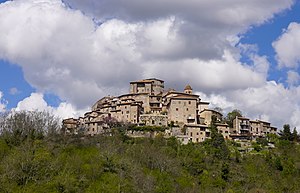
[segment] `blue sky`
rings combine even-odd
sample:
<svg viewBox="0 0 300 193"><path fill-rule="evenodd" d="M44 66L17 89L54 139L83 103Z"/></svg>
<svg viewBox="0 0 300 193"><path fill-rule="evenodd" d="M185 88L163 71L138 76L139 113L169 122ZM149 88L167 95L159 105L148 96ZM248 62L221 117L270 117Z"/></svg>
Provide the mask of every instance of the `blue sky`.
<svg viewBox="0 0 300 193"><path fill-rule="evenodd" d="M300 85L299 57L296 51L300 46L300 2L291 0L270 0L237 2L233 0L212 2L207 0L196 1L188 0L183 4L181 0L155 0L151 2L138 3L134 0L102 0L98 1L94 0L47 0L43 1L29 0L19 0L7 2L0 0L0 111L15 109L20 110L30 110L36 108L43 110L51 110L59 116L65 117L82 115L96 100L106 95L118 95L128 91L128 82L137 79L153 77L164 79L167 86L180 90L189 82L203 100L211 101L211 107L221 107L225 113L235 108L242 109L244 115L254 119L260 117L273 123L279 127L286 122L300 128Z"/></svg>
<svg viewBox="0 0 300 193"><path fill-rule="evenodd" d="M259 54L268 56L268 60L269 60L272 66L269 73L268 78L270 80L274 80L285 83L284 81L286 72L286 69L282 69L278 70L277 67L277 63L275 59L275 52L272 46L272 42L276 40L281 34L284 28L285 30L291 22L296 22L300 23L300 1L298 1L293 5L291 10L287 10L281 13L276 14L274 18L262 25L254 27L247 32L247 33L243 35L245 37L241 41L242 43L253 44L258 45L259 50Z"/></svg>

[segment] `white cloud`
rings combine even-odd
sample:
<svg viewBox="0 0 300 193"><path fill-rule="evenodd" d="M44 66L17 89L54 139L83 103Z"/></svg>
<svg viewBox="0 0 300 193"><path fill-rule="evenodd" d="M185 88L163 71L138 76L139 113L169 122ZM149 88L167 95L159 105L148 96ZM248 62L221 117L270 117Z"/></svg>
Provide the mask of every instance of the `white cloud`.
<svg viewBox="0 0 300 193"><path fill-rule="evenodd" d="M0 113L7 111L6 110L7 101L4 99L3 98L3 94L0 90Z"/></svg>
<svg viewBox="0 0 300 193"><path fill-rule="evenodd" d="M12 110L15 111L36 111L34 110L42 111L46 111L51 113L60 118L78 117L83 115L83 113L87 111L87 109L77 110L75 107L68 103L64 102L60 103L58 107L52 107L47 104L43 97L43 94L39 93L32 93L30 96L24 99L18 103L16 108Z"/></svg>
<svg viewBox="0 0 300 193"><path fill-rule="evenodd" d="M122 2L125 6L117 5L117 9L124 9L125 18L133 18L123 21L121 17L117 17L119 10L114 10L116 1L95 1L93 9L99 9L98 5L105 4L105 10L100 9L104 15L97 18L104 22L97 26L92 19L79 11L68 8L59 0L18 0L0 4L0 57L17 64L22 67L27 81L40 92L50 91L67 101L81 108L89 105L107 93L118 94L122 91L127 91L127 82L150 75L165 79L175 85L190 79L194 84L194 88L199 90L204 86L206 90L242 88L261 84L264 77L258 68L250 68L246 65L239 62L239 50L233 47L233 43L238 41L238 35L244 32L251 25L263 22L273 17L274 14L292 6L292 0L278 1L269 4L270 0L238 2L234 0L225 3L221 1L211 3L207 1L196 2L166 1L169 6L162 6L161 1L155 1L150 3L131 0ZM117 19L101 20L108 14L115 14ZM243 12L243 18L239 13Z"/></svg>
<svg viewBox="0 0 300 193"><path fill-rule="evenodd" d="M216 94L206 95L199 92L200 96L206 100L211 102L212 108L217 106L223 108L226 113L234 109L238 109L242 111L244 116L248 117L252 119L260 119L264 120L269 121L280 129L282 128L283 124L291 124L292 127L296 127L300 132L300 100L299 102L300 94L300 87L294 87L289 89L284 87L282 84L278 84L273 81L271 81L259 87L235 90L236 91L227 92L227 91Z"/></svg>
<svg viewBox="0 0 300 193"><path fill-rule="evenodd" d="M43 98L43 95L39 93L33 93L28 97L19 102L15 110L18 111L26 110L30 111L39 110L44 111L42 110L47 110L48 107L46 102Z"/></svg>
<svg viewBox="0 0 300 193"><path fill-rule="evenodd" d="M208 26L220 24L233 25L246 25L263 22L273 16L273 14L291 6L293 2L292 0L271 0L249 1L227 0L228 1L218 0L213 1L207 0L196 1L194 0L187 0L183 1L179 0L159 0L145 1L141 2L140 0L125 0L121 1L115 0L87 0L83 1L79 0L65 0L71 7L78 8L101 19L105 19L113 17L120 18L127 20L142 21L151 19L152 20L156 20L156 19L171 15L179 15L187 20L198 21L207 25Z"/></svg>
<svg viewBox="0 0 300 193"><path fill-rule="evenodd" d="M298 23L294 22L290 23L287 29L283 31L283 33L274 43L273 41L273 46L277 54L277 58L279 66L280 67L296 68L299 66L300 62L300 57L299 53L300 47L300 24Z"/></svg>
<svg viewBox="0 0 300 193"><path fill-rule="evenodd" d="M287 72L287 83L291 86L298 85L298 84L300 80L300 75L296 72L291 70Z"/></svg>
<svg viewBox="0 0 300 193"><path fill-rule="evenodd" d="M255 45L240 45L239 41L244 32L253 26L261 24L269 20L277 13L290 7L294 1L290 0L263 0L257 1L219 0L215 1L173 0L158 0L150 1L130 0L118 1L114 0L90 1L67 0L70 5L87 13L90 17L77 10L66 7L60 0L15 0L0 5L0 58L5 59L22 67L26 80L41 93L46 91L54 93L68 103L61 103L57 108L50 107L45 101L42 94L34 93L19 103L17 109L22 110L38 109L43 110L50 110L64 117L75 116L77 108L81 109L92 104L99 98L108 94L117 95L128 91L128 82L136 79L152 77L163 78L166 83L177 89L183 88L186 83L191 84L195 91L202 91L207 93L207 99L216 105L226 109L238 108L252 116L258 116L275 121L278 126L287 120L296 125L300 125L297 121L299 103L294 95L299 96L297 88L287 89L272 82L266 82L269 67L269 63L266 57L257 55ZM239 61L241 52L247 52L252 64L246 64ZM285 35L272 45L280 44ZM100 24L96 25L92 17L96 17ZM277 55L285 63L285 57L281 57L278 50ZM289 31L294 31L294 27Z"/></svg>
<svg viewBox="0 0 300 193"><path fill-rule="evenodd" d="M188 81L189 84L193 85L194 90L200 90L206 92L226 90L231 90L243 88L246 88L250 86L254 86L255 87L263 84L265 80L265 74L260 72L254 67L246 66L239 62L237 62L230 52L225 51L222 60L216 60L204 61L197 59L193 59L179 60L171 62L150 62L146 64L147 70L144 76L147 77L151 77L155 76L162 77L167 80L168 80L167 84L177 85L180 88L184 88Z"/></svg>

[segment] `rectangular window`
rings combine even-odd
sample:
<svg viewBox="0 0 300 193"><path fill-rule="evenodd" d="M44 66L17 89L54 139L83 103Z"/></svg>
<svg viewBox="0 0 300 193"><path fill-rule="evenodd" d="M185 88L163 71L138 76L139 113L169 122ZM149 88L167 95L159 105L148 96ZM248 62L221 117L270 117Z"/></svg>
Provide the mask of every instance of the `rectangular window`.
<svg viewBox="0 0 300 193"><path fill-rule="evenodd" d="M191 103L191 101L188 101L189 106Z"/></svg>
<svg viewBox="0 0 300 193"><path fill-rule="evenodd" d="M178 111L178 108L176 108L176 111Z"/></svg>
<svg viewBox="0 0 300 193"><path fill-rule="evenodd" d="M190 135L192 138L193 135L191 131Z"/></svg>

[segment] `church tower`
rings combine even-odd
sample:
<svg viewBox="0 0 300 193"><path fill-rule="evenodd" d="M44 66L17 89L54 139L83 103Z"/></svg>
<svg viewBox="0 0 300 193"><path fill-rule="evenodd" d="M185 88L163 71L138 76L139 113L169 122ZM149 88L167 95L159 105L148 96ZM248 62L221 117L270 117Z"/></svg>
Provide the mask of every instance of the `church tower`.
<svg viewBox="0 0 300 193"><path fill-rule="evenodd" d="M185 86L187 87L184 88L184 93L188 94L192 94L193 89L192 88L189 84Z"/></svg>

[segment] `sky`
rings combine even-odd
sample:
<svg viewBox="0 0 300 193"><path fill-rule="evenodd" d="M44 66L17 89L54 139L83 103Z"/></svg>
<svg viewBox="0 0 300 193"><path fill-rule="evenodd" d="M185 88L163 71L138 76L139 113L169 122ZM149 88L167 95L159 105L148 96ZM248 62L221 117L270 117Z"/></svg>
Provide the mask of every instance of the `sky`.
<svg viewBox="0 0 300 193"><path fill-rule="evenodd" d="M22 0L0 1L0 112L15 110L47 110L63 118L80 116L89 109L94 102L106 95L119 95L128 92L130 81L154 77L165 80L165 87L181 91L186 84L190 84L196 94L199 94L202 101L210 101L210 108L221 107L224 114L235 109L241 110L246 117L268 121L280 129L284 123L300 129L300 2L295 0L254 0L250 1L232 0L154 0L150 1L128 0Z"/></svg>

